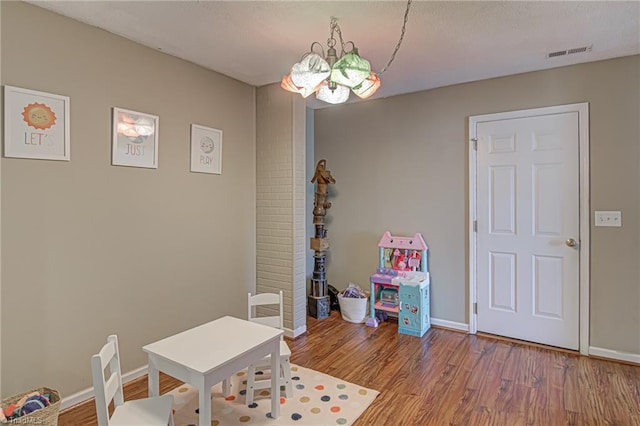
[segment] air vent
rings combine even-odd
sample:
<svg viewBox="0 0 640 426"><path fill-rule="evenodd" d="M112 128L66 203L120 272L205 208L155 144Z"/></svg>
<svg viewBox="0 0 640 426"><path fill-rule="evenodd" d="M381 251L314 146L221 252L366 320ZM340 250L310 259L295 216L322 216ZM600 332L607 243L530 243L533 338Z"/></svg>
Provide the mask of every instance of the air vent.
<svg viewBox="0 0 640 426"><path fill-rule="evenodd" d="M581 47L564 50L557 51L553 52L547 54L547 58L550 58L562 56L573 54L589 52L592 50L592 46L584 46L586 47Z"/></svg>
<svg viewBox="0 0 640 426"><path fill-rule="evenodd" d="M547 55L548 58L557 57L559 56L563 56L567 54L567 52L566 50L562 50L560 51L552 52L548 54Z"/></svg>
<svg viewBox="0 0 640 426"><path fill-rule="evenodd" d="M567 54L571 54L580 53L591 51L591 47L590 46L588 47L583 47L575 48L567 50Z"/></svg>

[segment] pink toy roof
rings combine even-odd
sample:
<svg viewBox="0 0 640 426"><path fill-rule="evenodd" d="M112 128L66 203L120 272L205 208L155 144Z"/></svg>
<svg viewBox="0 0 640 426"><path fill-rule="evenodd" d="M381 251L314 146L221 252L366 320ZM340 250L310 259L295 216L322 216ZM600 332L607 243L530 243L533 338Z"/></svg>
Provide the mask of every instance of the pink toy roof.
<svg viewBox="0 0 640 426"><path fill-rule="evenodd" d="M427 250L428 248L421 234L417 233L412 237L392 236L387 230L383 235L378 244L378 247L389 248L407 249L420 250Z"/></svg>

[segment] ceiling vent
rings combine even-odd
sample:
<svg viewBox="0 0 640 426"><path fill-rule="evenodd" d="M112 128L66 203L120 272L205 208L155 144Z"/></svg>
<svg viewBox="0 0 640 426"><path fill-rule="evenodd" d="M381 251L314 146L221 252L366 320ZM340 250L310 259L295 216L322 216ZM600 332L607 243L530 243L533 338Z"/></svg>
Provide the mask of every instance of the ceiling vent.
<svg viewBox="0 0 640 426"><path fill-rule="evenodd" d="M557 57L562 56L573 54L590 52L592 50L592 46L584 46L586 47L581 47L564 50L557 51L548 53L546 56L549 58Z"/></svg>

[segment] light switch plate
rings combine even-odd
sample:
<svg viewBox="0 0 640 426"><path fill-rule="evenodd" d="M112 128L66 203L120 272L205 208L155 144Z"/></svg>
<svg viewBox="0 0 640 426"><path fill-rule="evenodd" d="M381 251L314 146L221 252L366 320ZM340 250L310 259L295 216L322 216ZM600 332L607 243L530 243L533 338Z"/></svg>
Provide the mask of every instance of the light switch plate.
<svg viewBox="0 0 640 426"><path fill-rule="evenodd" d="M595 211L595 227L622 227L621 212L619 211Z"/></svg>

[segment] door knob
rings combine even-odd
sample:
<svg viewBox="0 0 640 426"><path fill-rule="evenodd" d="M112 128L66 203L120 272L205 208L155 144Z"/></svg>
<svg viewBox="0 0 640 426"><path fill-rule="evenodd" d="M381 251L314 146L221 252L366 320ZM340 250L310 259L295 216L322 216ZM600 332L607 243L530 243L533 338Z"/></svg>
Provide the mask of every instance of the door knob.
<svg viewBox="0 0 640 426"><path fill-rule="evenodd" d="M576 239L570 238L565 241L565 242L568 247L576 247L577 245Z"/></svg>

